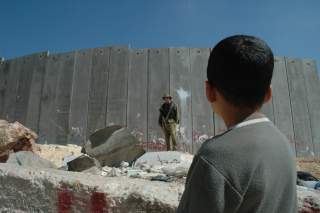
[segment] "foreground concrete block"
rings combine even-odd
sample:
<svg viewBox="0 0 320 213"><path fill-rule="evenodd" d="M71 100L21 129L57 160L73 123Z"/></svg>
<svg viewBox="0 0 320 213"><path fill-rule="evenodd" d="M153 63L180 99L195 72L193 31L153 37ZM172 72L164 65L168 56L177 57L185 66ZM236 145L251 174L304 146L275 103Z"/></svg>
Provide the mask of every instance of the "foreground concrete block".
<svg viewBox="0 0 320 213"><path fill-rule="evenodd" d="M184 189L184 184L175 182L167 183L156 181L153 182L145 180L122 177L110 178L87 174L48 169L36 169L20 167L7 164L0 164L0 212L44 212L48 213L63 212L96 212L119 213L175 213L179 200ZM311 213L320 212L320 191L297 186L298 204L299 213Z"/></svg>
<svg viewBox="0 0 320 213"><path fill-rule="evenodd" d="M178 199L183 190L183 184L156 182L149 181L124 177L108 178L95 175L86 174L56 170L46 169L41 170L14 166L7 164L0 164L0 212L44 212L48 213L65 212L73 212L71 213L84 212L131 213L139 213L143 212L150 213L174 213L178 204Z"/></svg>
<svg viewBox="0 0 320 213"><path fill-rule="evenodd" d="M145 153L145 150L139 144L140 142L131 134L129 130L120 126L110 126L103 129L101 129L90 135L89 140L84 147L84 152L92 157L96 158L100 162L102 166L120 166L121 161L125 161L130 163Z"/></svg>

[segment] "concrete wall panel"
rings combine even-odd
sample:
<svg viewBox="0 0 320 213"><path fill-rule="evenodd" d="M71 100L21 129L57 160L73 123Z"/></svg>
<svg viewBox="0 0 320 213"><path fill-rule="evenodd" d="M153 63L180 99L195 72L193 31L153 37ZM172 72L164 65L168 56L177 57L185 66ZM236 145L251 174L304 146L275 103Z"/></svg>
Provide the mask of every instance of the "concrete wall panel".
<svg viewBox="0 0 320 213"><path fill-rule="evenodd" d="M23 57L23 61L20 70L19 82L17 91L17 95L15 104L14 115L15 120L19 121L20 122L25 125L26 125L27 115L29 108L28 108L31 92L31 88L33 87L32 82L33 77L36 66L39 62L38 57L39 59L42 54L43 53L37 53L32 55L26 56Z"/></svg>
<svg viewBox="0 0 320 213"><path fill-rule="evenodd" d="M127 106L128 96L127 98L128 90L128 80L129 58L129 51L128 47L115 46L111 48L110 57L110 67L109 76L107 104L107 108L106 125L120 125L127 126Z"/></svg>
<svg viewBox="0 0 320 213"><path fill-rule="evenodd" d="M86 141L87 137L87 123L88 107L89 93L91 78L92 57L93 49L88 49L84 50L76 51L75 60L75 68L73 76L73 83L72 87L71 100L69 120L69 136L68 141L69 143L81 145Z"/></svg>
<svg viewBox="0 0 320 213"><path fill-rule="evenodd" d="M60 61L62 58L62 54L57 54L48 56L45 68L45 75L43 85L43 89L41 98L40 109L39 132L39 142L42 143L55 144L55 138L56 118L55 107L56 93L56 89L59 72L60 65Z"/></svg>
<svg viewBox="0 0 320 213"><path fill-rule="evenodd" d="M127 113L128 127L132 132L138 139L139 141L143 142L147 142L147 122L148 108L147 110L148 102L148 92L147 88L148 84L148 53L147 49L131 49L130 52L130 65L128 81L128 109Z"/></svg>
<svg viewBox="0 0 320 213"><path fill-rule="evenodd" d="M26 123L25 121L26 126L37 132L39 131L39 126L41 99L42 92L43 88L45 72L45 68L48 55L48 52L44 52L40 53L36 54L38 55L33 56L33 63L32 67L33 69L33 73L31 81L31 85L27 108Z"/></svg>
<svg viewBox="0 0 320 213"><path fill-rule="evenodd" d="M163 131L161 129L158 124L159 110L163 102L162 97L164 93L169 93L169 81L170 77L169 66L169 49L165 48L161 49L149 49L149 53L148 70L149 74L148 89L149 92L148 97L148 145L147 147L149 151L156 150L164 150L166 149Z"/></svg>
<svg viewBox="0 0 320 213"><path fill-rule="evenodd" d="M190 62L191 74L192 76L190 82L192 86L192 99L191 103L192 111L192 118L193 130L192 134L193 142L193 153L196 153L199 148L204 141L210 137L214 136L214 126L213 113L207 100L205 93L205 82L207 79L206 75L207 69L207 63L209 56L210 52L209 48L190 48Z"/></svg>
<svg viewBox="0 0 320 213"><path fill-rule="evenodd" d="M9 68L9 62L7 61L3 61L1 58L0 63L0 119L4 119L4 110L6 97L8 84L8 78L10 69Z"/></svg>
<svg viewBox="0 0 320 213"><path fill-rule="evenodd" d="M69 128L70 130L69 123L69 119L71 99L71 92L75 66L75 52L68 52L70 53L65 53L61 55L58 73L57 85L56 89L55 108L55 130L51 130L55 132L55 144L67 144L68 142Z"/></svg>
<svg viewBox="0 0 320 213"><path fill-rule="evenodd" d="M180 125L178 125L177 137L177 141L179 149L192 153L192 128L191 95L192 91L191 76L192 78L190 66L189 48L169 48L170 64L170 93L173 97L173 101L177 104L180 117Z"/></svg>
<svg viewBox="0 0 320 213"><path fill-rule="evenodd" d="M103 48L95 48L93 51L91 78L89 98L88 107L88 124L87 130L89 135L98 129L105 127L106 117L107 102L108 82L109 64L110 56L110 48L105 47Z"/></svg>
<svg viewBox="0 0 320 213"><path fill-rule="evenodd" d="M309 113L307 97L307 93L303 71L303 65L302 60L298 59L286 59L287 68L287 72L289 87L290 97L292 110L293 124L295 135L294 140L295 138L297 157L309 157L314 155L314 149L312 141L312 134L311 130Z"/></svg>
<svg viewBox="0 0 320 213"><path fill-rule="evenodd" d="M275 57L275 63L273 75L272 84L273 95L272 95L274 114L274 122L277 127L286 135L290 142L293 151L295 152L294 133L293 127L292 116L291 106L289 93L288 82L286 72L286 66L284 57Z"/></svg>
<svg viewBox="0 0 320 213"><path fill-rule="evenodd" d="M320 86L319 77L317 73L316 64L317 63L313 60L304 60L303 63L303 67L304 73L303 71L306 86L307 94L307 102L309 111L310 123L311 127L312 139L315 151L316 156L314 157L320 158L320 103Z"/></svg>
<svg viewBox="0 0 320 213"><path fill-rule="evenodd" d="M23 66L23 61L24 59L25 58L21 57L19 58L7 61L9 65L8 84L7 83L6 94L4 104L3 114L3 118L11 122L15 120L14 116L15 106L19 84L19 79L21 67Z"/></svg>

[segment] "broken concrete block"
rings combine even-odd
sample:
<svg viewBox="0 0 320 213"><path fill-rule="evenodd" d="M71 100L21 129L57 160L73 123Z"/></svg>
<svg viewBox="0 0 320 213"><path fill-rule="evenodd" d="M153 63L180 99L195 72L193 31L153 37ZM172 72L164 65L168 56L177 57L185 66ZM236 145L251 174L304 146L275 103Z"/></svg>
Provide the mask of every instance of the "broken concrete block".
<svg viewBox="0 0 320 213"><path fill-rule="evenodd" d="M151 166L161 165L171 163L175 163L179 164L182 163L191 164L193 159L193 155L176 151L165 151L161 152L150 152L146 153L142 156L136 160L135 165L136 166L147 164Z"/></svg>
<svg viewBox="0 0 320 213"><path fill-rule="evenodd" d="M11 153L8 160L7 161L8 164L12 164L22 166L37 168L52 168L56 169L56 166L51 162L45 159L44 159L37 155L32 152L28 151L22 151L15 153Z"/></svg>
<svg viewBox="0 0 320 213"><path fill-rule="evenodd" d="M77 171L79 172L87 170L93 167L101 168L100 163L95 159L87 155L82 155L67 163L68 169L68 171Z"/></svg>
<svg viewBox="0 0 320 213"><path fill-rule="evenodd" d="M160 173L165 174L168 176L179 178L188 176L187 175L188 171L193 159L193 155L188 154L175 151L169 151L165 152L150 152L145 154L138 159L136 161L134 165L135 168L139 168L145 171L147 171L153 173Z"/></svg>
<svg viewBox="0 0 320 213"><path fill-rule="evenodd" d="M139 143L140 143L130 132L129 130L120 126L110 126L103 129L98 130L89 136L89 141L85 144L83 152L97 159L101 164L103 166L107 165L108 166L118 167L123 160L130 163L145 153L145 151Z"/></svg>
<svg viewBox="0 0 320 213"><path fill-rule="evenodd" d="M38 137L36 133L24 126L18 122L10 123L4 120L0 120L0 162L6 162L9 156L10 151L18 152L19 151L32 151L33 149L32 147L35 141Z"/></svg>
<svg viewBox="0 0 320 213"><path fill-rule="evenodd" d="M297 192L298 208L298 212L305 213L309 212L311 213L316 212L320 212L320 191L318 190L312 189L305 187L301 186L297 186Z"/></svg>

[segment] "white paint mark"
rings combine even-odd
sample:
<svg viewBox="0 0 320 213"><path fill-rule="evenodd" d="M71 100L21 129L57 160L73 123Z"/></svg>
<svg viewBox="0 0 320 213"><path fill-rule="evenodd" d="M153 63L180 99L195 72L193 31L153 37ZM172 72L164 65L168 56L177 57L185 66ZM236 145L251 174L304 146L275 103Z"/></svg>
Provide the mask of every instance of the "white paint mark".
<svg viewBox="0 0 320 213"><path fill-rule="evenodd" d="M191 95L187 92L189 91L184 90L183 88L179 88L177 91L177 93L181 102L183 101L187 101L185 100Z"/></svg>
<svg viewBox="0 0 320 213"><path fill-rule="evenodd" d="M139 112L136 116L137 119L141 117L141 114Z"/></svg>
<svg viewBox="0 0 320 213"><path fill-rule="evenodd" d="M186 133L186 129L184 126L186 118L190 116L188 116L187 105L187 100L189 96L190 98L190 93L182 88L181 87L175 92L177 92L180 102L181 119L181 127L180 125L177 131L180 139L180 143L191 143L190 138L187 137Z"/></svg>

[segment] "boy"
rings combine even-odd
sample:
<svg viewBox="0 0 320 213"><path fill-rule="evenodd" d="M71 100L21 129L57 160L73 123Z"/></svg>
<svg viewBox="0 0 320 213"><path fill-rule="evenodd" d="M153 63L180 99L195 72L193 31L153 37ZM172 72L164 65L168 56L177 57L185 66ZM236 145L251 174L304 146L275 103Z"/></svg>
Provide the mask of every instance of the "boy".
<svg viewBox="0 0 320 213"><path fill-rule="evenodd" d="M236 35L222 40L215 46L210 55L207 68L206 94L209 102L215 113L222 117L229 130L203 143L195 157L188 173L185 190L180 202L177 213L212 213L229 212L245 213L249 212L276 213L297 213L296 182L296 174L294 157L287 139L263 114L257 113L261 106L271 98L271 89L270 85L273 71L274 62L273 53L266 43L258 38L244 35Z"/></svg>

